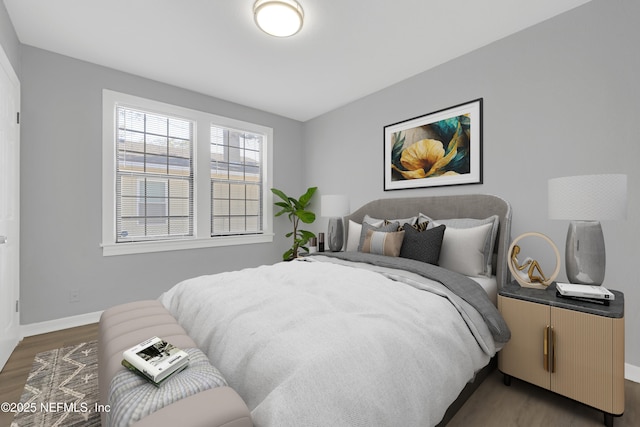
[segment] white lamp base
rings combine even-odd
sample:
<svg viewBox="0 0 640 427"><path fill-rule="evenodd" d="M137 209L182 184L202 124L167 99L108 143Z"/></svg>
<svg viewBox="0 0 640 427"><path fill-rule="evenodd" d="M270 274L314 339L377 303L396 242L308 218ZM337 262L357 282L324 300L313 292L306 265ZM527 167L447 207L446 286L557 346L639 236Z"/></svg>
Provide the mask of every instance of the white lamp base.
<svg viewBox="0 0 640 427"><path fill-rule="evenodd" d="M565 259L567 277L570 283L599 286L603 283L605 272L606 259L605 250L604 239L600 222L596 221L571 221L567 235Z"/></svg>

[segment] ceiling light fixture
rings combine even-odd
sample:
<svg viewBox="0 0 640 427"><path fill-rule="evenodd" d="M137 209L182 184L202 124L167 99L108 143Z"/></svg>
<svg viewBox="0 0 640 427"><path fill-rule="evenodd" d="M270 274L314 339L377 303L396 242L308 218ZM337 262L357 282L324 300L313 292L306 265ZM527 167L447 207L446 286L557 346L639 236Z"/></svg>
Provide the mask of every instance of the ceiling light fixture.
<svg viewBox="0 0 640 427"><path fill-rule="evenodd" d="M302 8L298 2L294 0L257 0L254 4L253 8L255 21L258 27L266 33L278 37L286 37L291 36L299 32L303 25L304 13Z"/></svg>

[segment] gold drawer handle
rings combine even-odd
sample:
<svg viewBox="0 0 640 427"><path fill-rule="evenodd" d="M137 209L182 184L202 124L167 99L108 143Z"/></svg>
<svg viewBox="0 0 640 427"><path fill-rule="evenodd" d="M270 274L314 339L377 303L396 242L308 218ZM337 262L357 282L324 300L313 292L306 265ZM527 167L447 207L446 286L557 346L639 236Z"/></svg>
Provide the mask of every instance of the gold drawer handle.
<svg viewBox="0 0 640 427"><path fill-rule="evenodd" d="M543 362L544 370L548 372L549 370L549 330L550 328L548 324L544 329L543 340Z"/></svg>
<svg viewBox="0 0 640 427"><path fill-rule="evenodd" d="M551 326L550 331L550 355L551 369L551 373L555 373L555 333L552 326Z"/></svg>

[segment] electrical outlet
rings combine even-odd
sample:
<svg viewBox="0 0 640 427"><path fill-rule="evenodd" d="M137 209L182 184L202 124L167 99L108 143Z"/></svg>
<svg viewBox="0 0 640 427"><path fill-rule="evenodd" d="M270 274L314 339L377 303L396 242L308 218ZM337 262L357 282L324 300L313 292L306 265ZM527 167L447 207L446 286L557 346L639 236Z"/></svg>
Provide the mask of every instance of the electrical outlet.
<svg viewBox="0 0 640 427"><path fill-rule="evenodd" d="M77 289L73 289L69 291L69 302L79 302L80 300L80 291Z"/></svg>

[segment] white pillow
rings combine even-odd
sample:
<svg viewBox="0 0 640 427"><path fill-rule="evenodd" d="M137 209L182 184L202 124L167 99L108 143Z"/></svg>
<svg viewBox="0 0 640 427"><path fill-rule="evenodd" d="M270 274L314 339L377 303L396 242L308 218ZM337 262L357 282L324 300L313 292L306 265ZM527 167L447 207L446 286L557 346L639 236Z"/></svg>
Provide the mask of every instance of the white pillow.
<svg viewBox="0 0 640 427"><path fill-rule="evenodd" d="M360 239L362 225L351 220L349 220L349 225L347 239L346 251L357 251Z"/></svg>
<svg viewBox="0 0 640 427"><path fill-rule="evenodd" d="M442 244L439 261L439 266L459 273L468 276L479 276L484 274L485 268L485 257L484 250L487 237L487 233L490 233L493 224L489 223L478 227L466 228L460 228L446 227Z"/></svg>
<svg viewBox="0 0 640 427"><path fill-rule="evenodd" d="M493 253L496 239L499 227L499 218L496 214L484 219L464 218L443 219L435 220L430 218L426 215L419 213L418 223L428 221L428 229L444 224L448 229L451 228L462 229L475 227L489 223L493 225L489 233L487 234L484 249L484 271L482 275L490 277L492 275Z"/></svg>

